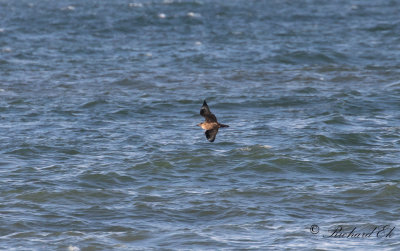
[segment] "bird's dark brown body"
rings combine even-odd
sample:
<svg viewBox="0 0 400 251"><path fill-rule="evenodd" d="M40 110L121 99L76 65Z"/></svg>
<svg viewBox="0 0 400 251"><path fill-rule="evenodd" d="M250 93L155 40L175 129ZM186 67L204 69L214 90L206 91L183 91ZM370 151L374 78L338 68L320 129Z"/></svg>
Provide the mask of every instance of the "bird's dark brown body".
<svg viewBox="0 0 400 251"><path fill-rule="evenodd" d="M206 130L205 133L206 137L210 142L214 141L218 132L218 129L222 127L228 127L230 126L224 124L218 123L216 116L212 113L211 112L205 100L204 99L203 105L201 108L200 113L205 119L205 121L197 125L203 129Z"/></svg>

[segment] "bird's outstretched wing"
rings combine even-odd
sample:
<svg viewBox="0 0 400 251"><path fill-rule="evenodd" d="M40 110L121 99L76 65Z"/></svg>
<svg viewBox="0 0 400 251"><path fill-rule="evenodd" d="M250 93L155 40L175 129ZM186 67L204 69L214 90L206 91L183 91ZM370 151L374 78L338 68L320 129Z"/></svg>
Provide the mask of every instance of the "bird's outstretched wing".
<svg viewBox="0 0 400 251"><path fill-rule="evenodd" d="M204 100L203 105L201 108L200 113L200 115L204 117L206 122L217 122L217 120L216 116L212 113L211 112L206 102L206 100Z"/></svg>
<svg viewBox="0 0 400 251"><path fill-rule="evenodd" d="M207 141L213 142L215 139L218 132L218 128L215 128L211 130L206 130L205 132L206 138L209 140Z"/></svg>

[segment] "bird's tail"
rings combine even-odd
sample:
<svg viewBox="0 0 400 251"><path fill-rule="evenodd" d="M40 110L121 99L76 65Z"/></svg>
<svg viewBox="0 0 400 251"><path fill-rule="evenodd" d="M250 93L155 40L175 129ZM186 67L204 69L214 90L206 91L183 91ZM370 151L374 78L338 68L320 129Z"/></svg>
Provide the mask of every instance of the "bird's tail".
<svg viewBox="0 0 400 251"><path fill-rule="evenodd" d="M229 125L221 124L218 125L221 127L229 127Z"/></svg>

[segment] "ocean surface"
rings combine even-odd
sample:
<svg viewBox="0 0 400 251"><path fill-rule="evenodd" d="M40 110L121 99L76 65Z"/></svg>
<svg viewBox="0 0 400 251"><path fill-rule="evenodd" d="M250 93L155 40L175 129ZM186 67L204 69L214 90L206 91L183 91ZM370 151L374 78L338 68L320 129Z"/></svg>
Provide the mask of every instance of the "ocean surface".
<svg viewBox="0 0 400 251"><path fill-rule="evenodd" d="M400 1L267 0L263 1L162 0L146 1L124 0L104 1L0 0L0 250L7 250L287 250L400 250ZM202 129L196 125L204 120L198 113L205 98L220 122L231 126L220 130L214 143L208 142Z"/></svg>

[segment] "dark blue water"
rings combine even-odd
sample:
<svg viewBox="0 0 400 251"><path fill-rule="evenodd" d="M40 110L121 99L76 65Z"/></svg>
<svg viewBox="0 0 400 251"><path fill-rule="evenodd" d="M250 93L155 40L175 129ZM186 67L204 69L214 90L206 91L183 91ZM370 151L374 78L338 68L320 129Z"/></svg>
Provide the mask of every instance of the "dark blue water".
<svg viewBox="0 0 400 251"><path fill-rule="evenodd" d="M347 250L361 249L398 250L400 246L400 36L400 1L217 1L201 0L129 1L100 1L0 0L0 249L5 250L246 250L290 249ZM208 142L202 129L196 125L204 119L198 114L205 98L213 113L230 128L221 128L214 143Z"/></svg>

